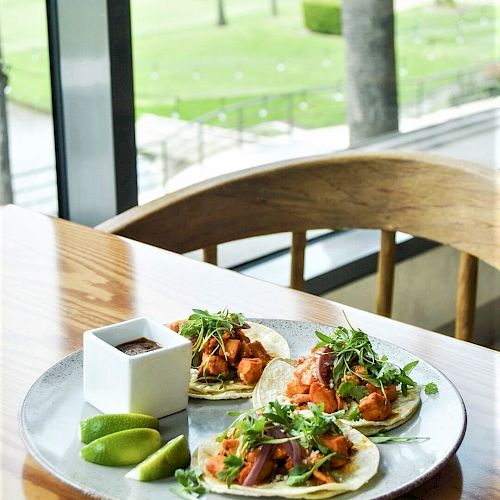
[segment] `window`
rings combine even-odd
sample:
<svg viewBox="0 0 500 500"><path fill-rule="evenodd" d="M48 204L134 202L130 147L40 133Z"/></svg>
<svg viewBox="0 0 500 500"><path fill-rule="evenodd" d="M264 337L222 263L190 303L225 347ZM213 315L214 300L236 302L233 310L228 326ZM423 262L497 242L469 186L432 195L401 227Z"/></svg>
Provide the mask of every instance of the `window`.
<svg viewBox="0 0 500 500"><path fill-rule="evenodd" d="M15 203L35 210L54 215L58 213L57 183L56 179L51 94L49 70L49 56L47 40L47 24L44 0L34 0L20 2L13 0L3 0L0 14L1 50L4 59L7 82L5 89L9 145L9 155L12 190Z"/></svg>

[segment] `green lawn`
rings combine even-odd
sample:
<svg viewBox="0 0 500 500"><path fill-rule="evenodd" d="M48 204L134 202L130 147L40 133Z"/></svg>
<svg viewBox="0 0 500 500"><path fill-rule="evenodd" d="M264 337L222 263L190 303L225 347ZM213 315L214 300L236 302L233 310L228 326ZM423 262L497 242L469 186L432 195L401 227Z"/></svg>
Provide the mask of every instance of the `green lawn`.
<svg viewBox="0 0 500 500"><path fill-rule="evenodd" d="M170 115L175 112L184 118L192 118L237 101L328 85L344 79L343 42L340 37L310 33L303 26L300 0L279 1L280 14L277 18L270 15L270 1L226 0L228 25L224 27L215 27L215 0L184 0L180 2L161 0L132 0L135 88L137 113L148 112ZM397 14L397 51L400 99L405 102L415 99L416 87L409 84L410 80L446 70L455 70L479 63L498 59L498 15L500 8L478 3L460 5L457 10L445 8L417 8ZM12 99L46 111L50 104L45 17L45 2L41 0L1 0L0 16L3 51L8 65ZM304 126L316 126L343 122L345 113L342 96L332 93L294 98L293 119ZM290 112L289 103L281 99L273 103L260 102L246 111L245 122L281 117ZM228 114L224 121L216 120L221 126L235 126L237 117ZM330 106L329 116L325 116L325 106ZM263 109L268 116L259 116Z"/></svg>

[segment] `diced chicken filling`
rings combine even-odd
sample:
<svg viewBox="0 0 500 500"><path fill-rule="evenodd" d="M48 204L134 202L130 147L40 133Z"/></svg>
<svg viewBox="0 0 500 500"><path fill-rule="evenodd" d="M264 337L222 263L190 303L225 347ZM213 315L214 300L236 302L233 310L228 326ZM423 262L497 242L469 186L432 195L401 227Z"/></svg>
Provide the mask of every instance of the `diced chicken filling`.
<svg viewBox="0 0 500 500"><path fill-rule="evenodd" d="M320 442L332 452L335 452L335 456L322 466L325 470L315 469L311 478L312 483L317 485L335 482L334 478L327 471L342 467L348 463L350 454L354 448L352 442L344 436L327 432L320 437ZM268 459L266 459L257 477L256 485L272 481L276 475L286 476L294 467L293 461L283 444L278 444L273 446ZM206 462L205 469L215 477L224 469L224 461L227 456L235 454L239 443L239 439L223 439L218 453ZM259 447L250 451L246 456L234 483L243 484L252 470L263 448ZM308 455L306 450L302 449L302 458L305 464L310 466L323 459L324 455L316 451Z"/></svg>
<svg viewBox="0 0 500 500"><path fill-rule="evenodd" d="M382 395L376 392L373 392L359 401L359 410L365 420L376 421L381 421L386 419L392 412L392 406L390 401Z"/></svg>
<svg viewBox="0 0 500 500"><path fill-rule="evenodd" d="M231 380L237 377L244 383L248 385L255 385L261 377L263 370L272 358L260 341L251 341L245 334L242 328L235 328L234 330L224 332L221 337L210 336L202 346L198 355L200 362L198 369L198 379L210 381L215 378L221 380ZM179 332L186 320L180 320L169 325L172 330ZM197 340L196 336L190 339L194 345Z"/></svg>
<svg viewBox="0 0 500 500"><path fill-rule="evenodd" d="M391 402L395 401L396 400L398 396L398 392L395 385L393 384L386 387L384 387L384 392L380 389L369 383L367 383L366 386L367 390L371 393L375 392L383 396L385 392L385 397Z"/></svg>
<svg viewBox="0 0 500 500"><path fill-rule="evenodd" d="M332 413L336 411L338 406L335 391L325 386L319 382L314 382L310 387L310 398L311 402L317 405L323 404L323 411L327 413Z"/></svg>
<svg viewBox="0 0 500 500"><path fill-rule="evenodd" d="M286 384L285 395L289 397L291 403L297 405L299 409L306 409L308 403L323 404L323 411L330 413L346 408L346 401L330 386L326 386L317 379L317 365L320 352L313 349L311 354L298 359L294 371L294 377ZM399 393L395 385L390 385L381 389L365 381L363 377L368 375L366 368L360 365L353 365L348 373L342 378L341 382L351 382L359 386L365 386L370 395L360 400L359 409L364 419L375 421L384 420L393 412L391 403L397 399Z"/></svg>
<svg viewBox="0 0 500 500"><path fill-rule="evenodd" d="M263 372L264 364L262 360L258 358L243 358L239 363L237 367L237 372L238 376L244 384L251 385L256 384L260 378Z"/></svg>
<svg viewBox="0 0 500 500"><path fill-rule="evenodd" d="M326 447L331 451L336 453L336 455L330 459L330 464L332 468L336 468L344 466L347 463L350 449L353 447L353 443L349 439L344 436L336 435L328 433L321 436L320 441Z"/></svg>
<svg viewBox="0 0 500 500"><path fill-rule="evenodd" d="M204 353L202 357L202 361L198 370L198 376L201 377L211 376L212 377L223 376L229 374L229 364L224 358Z"/></svg>

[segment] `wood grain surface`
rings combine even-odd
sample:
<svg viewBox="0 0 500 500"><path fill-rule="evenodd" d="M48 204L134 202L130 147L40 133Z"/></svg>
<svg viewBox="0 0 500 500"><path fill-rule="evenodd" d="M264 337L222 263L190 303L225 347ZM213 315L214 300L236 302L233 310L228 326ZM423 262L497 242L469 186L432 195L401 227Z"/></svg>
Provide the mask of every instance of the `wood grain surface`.
<svg viewBox="0 0 500 500"><path fill-rule="evenodd" d="M29 457L22 443L17 419L20 405L28 388L41 373L68 353L81 348L83 331L145 314L163 323L186 316L195 305L214 309L224 306L245 312L248 316L291 319L333 324L340 323L343 309L356 325L373 335L393 342L409 350L442 370L458 388L464 398L468 413L468 430L457 455L432 479L410 494L412 498L452 499L459 498L500 498L500 459L498 450L500 425L498 394L499 353L300 292L252 279L239 274L159 249L15 207L1 208L2 253L1 414L1 499L77 499L83 496L54 478Z"/></svg>

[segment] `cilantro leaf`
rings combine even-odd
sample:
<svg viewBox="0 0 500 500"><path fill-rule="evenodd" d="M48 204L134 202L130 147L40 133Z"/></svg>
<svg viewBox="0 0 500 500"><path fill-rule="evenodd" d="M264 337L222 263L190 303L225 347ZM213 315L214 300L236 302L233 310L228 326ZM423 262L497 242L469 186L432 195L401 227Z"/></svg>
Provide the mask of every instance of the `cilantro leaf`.
<svg viewBox="0 0 500 500"><path fill-rule="evenodd" d="M206 489L200 482L201 472L191 469L177 469L175 472L175 476L179 484L179 485L171 488L171 491L179 497L188 499L197 498L206 493Z"/></svg>
<svg viewBox="0 0 500 500"><path fill-rule="evenodd" d="M290 414L296 408L295 405L291 405L287 404L282 405L275 401L270 401L264 410L263 416L275 423L279 424L284 427L287 428L291 426L291 418Z"/></svg>
<svg viewBox="0 0 500 500"><path fill-rule="evenodd" d="M431 382L427 384L426 384L424 389L425 393L425 394L430 395L438 393L439 391L437 384Z"/></svg>
<svg viewBox="0 0 500 500"><path fill-rule="evenodd" d="M337 390L338 394L343 398L348 397L352 398L358 402L364 397L368 395L369 392L364 385L358 385L351 381L345 381L340 384Z"/></svg>
<svg viewBox="0 0 500 500"><path fill-rule="evenodd" d="M356 408L353 408L345 414L343 418L353 421L357 421L361 419L362 419L362 417L361 412L360 412L358 407L354 407Z"/></svg>
<svg viewBox="0 0 500 500"><path fill-rule="evenodd" d="M237 478L239 472L243 465L243 459L235 455L228 455L224 460L224 469L216 474L217 478L226 482L229 487L233 481Z"/></svg>
<svg viewBox="0 0 500 500"><path fill-rule="evenodd" d="M290 486L300 486L306 481L310 474L308 469L305 464L301 464L296 466L291 469L288 476L287 483ZM311 473L312 475L312 470Z"/></svg>
<svg viewBox="0 0 500 500"><path fill-rule="evenodd" d="M303 463L291 469L286 483L290 486L299 486L304 484L309 478L313 474L314 470L318 469L326 462L331 458L335 456L340 456L337 452L332 452L317 461L309 470Z"/></svg>

